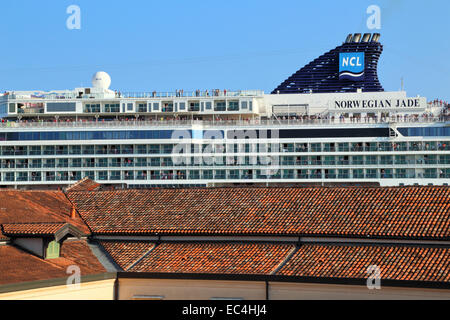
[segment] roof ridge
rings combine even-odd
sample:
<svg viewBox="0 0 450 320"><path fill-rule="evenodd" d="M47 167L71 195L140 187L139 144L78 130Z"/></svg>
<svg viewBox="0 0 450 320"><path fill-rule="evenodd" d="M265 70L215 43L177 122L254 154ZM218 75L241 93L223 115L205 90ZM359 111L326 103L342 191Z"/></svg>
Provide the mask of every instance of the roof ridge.
<svg viewBox="0 0 450 320"><path fill-rule="evenodd" d="M26 190L20 189L7 188L3 189L0 189L0 193L12 192L33 193L47 192L50 193L59 193L62 191L58 190L52 190L40 189Z"/></svg>
<svg viewBox="0 0 450 320"><path fill-rule="evenodd" d="M70 223L65 221L59 222L53 221L55 222L21 222L5 223L1 223L1 225L33 225L46 224L44 225L53 224L65 224Z"/></svg>
<svg viewBox="0 0 450 320"><path fill-rule="evenodd" d="M291 252L286 255L285 259L278 264L273 270L274 271L270 272L270 275L274 275L278 273L278 271L282 269L290 260L294 255L296 253L297 253L300 248L301 244L298 244L291 249Z"/></svg>
<svg viewBox="0 0 450 320"><path fill-rule="evenodd" d="M170 191L190 190L188 191L197 190L245 190L264 189L262 190L275 189L283 190L288 189L293 189L326 190L358 189L360 190L375 189L379 190L398 189L411 189L415 188L422 189L426 189L449 188L450 186L442 185L426 185L388 186L360 186L356 185L342 186L337 186L331 185L333 186L231 186L209 187L182 187L178 188L166 187L144 188L125 188L109 190L105 189L101 190L82 190L72 191L65 189L70 193L86 193L97 192L101 193L112 192L122 192L139 191L143 192L148 191L165 191L172 190Z"/></svg>
<svg viewBox="0 0 450 320"><path fill-rule="evenodd" d="M154 245L146 252L133 263L132 262L129 266L125 267L124 271L128 271L132 268L134 267L140 262L149 254L157 247L161 244L159 243L154 243Z"/></svg>

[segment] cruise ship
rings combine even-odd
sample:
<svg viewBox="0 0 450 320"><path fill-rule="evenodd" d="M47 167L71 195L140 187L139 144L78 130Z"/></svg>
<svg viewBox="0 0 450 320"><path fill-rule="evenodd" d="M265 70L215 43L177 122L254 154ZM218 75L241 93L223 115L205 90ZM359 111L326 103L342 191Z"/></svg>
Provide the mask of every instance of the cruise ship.
<svg viewBox="0 0 450 320"><path fill-rule="evenodd" d="M97 72L92 79L92 86L59 91L6 91L0 97L0 188L61 188L87 177L112 188L186 187L205 187L247 185L276 186L284 185L301 186L361 185L378 186L419 185L448 185L450 178L450 121L448 104L436 101L428 102L425 96L408 97L405 91L385 91L378 78L377 65L383 50L379 34L349 34L343 43L304 66L285 80L269 94L259 90L232 91L220 89L186 91L128 93L110 90L111 79L106 72Z"/></svg>

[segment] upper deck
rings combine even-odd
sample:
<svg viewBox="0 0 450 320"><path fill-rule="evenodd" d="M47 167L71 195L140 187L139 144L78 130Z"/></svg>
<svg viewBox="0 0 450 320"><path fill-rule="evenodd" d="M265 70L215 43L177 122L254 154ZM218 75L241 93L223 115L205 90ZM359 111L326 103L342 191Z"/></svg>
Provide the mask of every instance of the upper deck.
<svg viewBox="0 0 450 320"><path fill-rule="evenodd" d="M215 125L217 120L235 125L235 121L265 119L296 119L305 124L316 123L320 120L328 119L334 123L352 122L376 123L380 121L385 122L389 119L397 121L416 121L421 118L428 122L437 120L448 114L448 106L427 103L424 97L408 98L405 92L353 93L284 94L266 94L259 90L247 90L237 91L219 90L162 92L123 93L91 88L89 89L77 89L73 92L66 91L41 93L35 92L11 92L0 97L0 118L13 121L42 122L58 122L65 121L75 123L82 121L92 122L129 120L133 119L156 123L174 119L188 121L204 120L203 124L208 126L210 121ZM70 124L76 126L81 124Z"/></svg>
<svg viewBox="0 0 450 320"><path fill-rule="evenodd" d="M407 117L392 117L376 119L374 118L334 119L326 118L316 119L318 118L266 119L258 118L243 120L228 120L220 119L204 120L192 119L184 120L172 119L140 120L134 119L118 121L116 120L100 120L88 121L84 120L74 121L26 121L12 121L0 122L0 130L25 130L48 129L52 130L59 129L120 129L153 128L159 127L170 128L194 127L205 128L278 128L287 127L317 127L321 128L332 127L361 127L365 126L380 127L393 126L400 127L423 126L437 125L440 126L450 126L450 115L442 115L439 117L431 117L417 116L412 115Z"/></svg>
<svg viewBox="0 0 450 320"><path fill-rule="evenodd" d="M200 90L185 92L181 90L174 92L144 92L128 93L114 92L110 90L99 90L95 88L82 88L71 91L49 92L14 92L6 93L0 97L0 118L19 119L26 118L31 119L69 117L83 116L87 118L111 117L141 115L154 115L161 114L165 115L214 114L259 114L259 102L263 97L263 92L256 90L229 91L225 90Z"/></svg>
<svg viewBox="0 0 450 320"><path fill-rule="evenodd" d="M149 92L96 92L90 88L83 88L70 91L56 91L52 92L30 91L5 92L0 98L0 102L7 100L34 101L46 100L83 100L98 99L102 100L119 99L143 99L190 98L233 97L254 97L261 96L265 93L261 90L247 90L231 91L215 89L201 91L203 90L190 91L178 90L174 92L155 92L157 91Z"/></svg>
<svg viewBox="0 0 450 320"><path fill-rule="evenodd" d="M261 90L230 90L224 89L133 92L123 92L110 90L111 78L106 72L97 72L92 79L92 87L76 88L72 90L38 91L10 91L0 96L0 118L20 123L20 128L35 127L91 127L128 126L134 119L137 123L132 126L183 126L195 125L207 127L220 125L225 126L238 126L261 125L263 121L275 121L265 124L272 126L281 125L324 125L367 124L416 122L436 123L444 121L448 115L448 105L440 103L428 103L425 97L408 97L405 91L385 91L379 82L377 72L377 63L382 50L379 34L349 35L344 43L314 60L286 80L270 94L266 94ZM359 64L357 78L347 79L349 74L357 71L347 70L350 66L340 62L342 57L350 55L355 56L349 60L360 58L366 63Z"/></svg>

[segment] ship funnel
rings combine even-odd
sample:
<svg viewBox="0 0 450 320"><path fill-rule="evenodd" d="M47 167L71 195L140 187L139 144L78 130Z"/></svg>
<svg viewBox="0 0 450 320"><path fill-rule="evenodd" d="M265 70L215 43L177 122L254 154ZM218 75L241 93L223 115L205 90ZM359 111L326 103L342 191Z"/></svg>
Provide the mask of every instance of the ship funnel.
<svg viewBox="0 0 450 320"><path fill-rule="evenodd" d="M372 37L371 43L372 42L379 42L380 36L380 34L378 33L374 33Z"/></svg>
<svg viewBox="0 0 450 320"><path fill-rule="evenodd" d="M366 43L369 42L371 35L370 33L365 33L363 36L362 40L361 41L362 43Z"/></svg>
<svg viewBox="0 0 450 320"><path fill-rule="evenodd" d="M352 40L353 35L351 34L349 34L346 39L345 42L346 43L350 43Z"/></svg>
<svg viewBox="0 0 450 320"><path fill-rule="evenodd" d="M358 43L359 42L361 38L361 34L360 33L356 33L355 35L354 33L353 40L352 42L354 43Z"/></svg>

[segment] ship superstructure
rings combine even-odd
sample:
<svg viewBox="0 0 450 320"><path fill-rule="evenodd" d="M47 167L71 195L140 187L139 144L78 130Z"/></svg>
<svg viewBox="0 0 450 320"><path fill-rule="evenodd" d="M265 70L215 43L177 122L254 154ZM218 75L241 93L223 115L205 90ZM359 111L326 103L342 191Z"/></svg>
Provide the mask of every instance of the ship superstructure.
<svg viewBox="0 0 450 320"><path fill-rule="evenodd" d="M440 102L429 103L425 97L408 97L404 91L386 92L378 81L376 65L382 51L378 34L350 35L342 45L320 57L295 73L269 94L256 90L233 91L215 89L191 91L126 93L109 90L111 79L104 71L94 74L92 87L50 92L7 91L0 98L0 164L0 186L30 188L47 186L53 188L71 184L87 176L106 185L125 187L255 185L331 185L335 184L372 185L442 185L450 182L450 124L447 104Z"/></svg>

